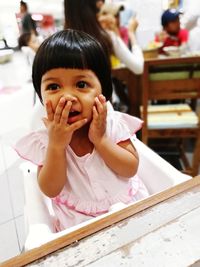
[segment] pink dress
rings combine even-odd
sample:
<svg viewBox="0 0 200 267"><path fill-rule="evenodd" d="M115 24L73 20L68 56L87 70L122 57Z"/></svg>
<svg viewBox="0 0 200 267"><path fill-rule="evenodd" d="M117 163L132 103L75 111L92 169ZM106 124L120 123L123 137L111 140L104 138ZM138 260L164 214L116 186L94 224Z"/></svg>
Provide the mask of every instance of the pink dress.
<svg viewBox="0 0 200 267"><path fill-rule="evenodd" d="M113 204L120 202L127 204L148 196L147 190L142 182L137 175L129 179L125 179L112 171L105 163L95 149L91 154L87 154L81 157L77 156L73 151L69 145L66 149L68 164L67 176L68 181L59 195L52 199L52 203L56 218L54 222L56 231L62 230L97 216L108 211ZM114 143L129 139L133 135L141 128L142 124L141 120L124 113L122 113L112 110L108 110L106 133ZM15 148L18 153L21 157L30 161L39 166L42 166L44 162L48 141L48 137L46 129L38 132L33 132L19 140Z"/></svg>

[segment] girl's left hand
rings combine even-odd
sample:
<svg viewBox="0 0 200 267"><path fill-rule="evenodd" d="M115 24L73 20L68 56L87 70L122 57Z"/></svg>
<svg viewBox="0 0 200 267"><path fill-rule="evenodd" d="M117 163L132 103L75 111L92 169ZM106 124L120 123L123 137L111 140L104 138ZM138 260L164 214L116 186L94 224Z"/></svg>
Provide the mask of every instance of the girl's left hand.
<svg viewBox="0 0 200 267"><path fill-rule="evenodd" d="M93 107L93 117L92 121L90 125L88 136L90 140L94 145L100 142L103 137L105 136L106 128L107 109L106 103L106 99L102 94L95 98L95 104Z"/></svg>

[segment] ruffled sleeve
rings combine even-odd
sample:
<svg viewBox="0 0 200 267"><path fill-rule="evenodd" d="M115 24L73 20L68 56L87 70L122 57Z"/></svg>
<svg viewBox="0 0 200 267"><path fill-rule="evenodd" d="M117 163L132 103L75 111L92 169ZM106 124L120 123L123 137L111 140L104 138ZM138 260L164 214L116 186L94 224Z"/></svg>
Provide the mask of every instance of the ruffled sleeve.
<svg viewBox="0 0 200 267"><path fill-rule="evenodd" d="M108 106L107 126L107 127L106 131L108 136L116 143L130 139L136 132L142 128L143 122L142 120L136 117L129 115L128 114L119 112L114 110Z"/></svg>
<svg viewBox="0 0 200 267"><path fill-rule="evenodd" d="M18 155L24 159L30 161L35 164L39 166L42 166L44 162L46 152L48 141L48 136L46 131L39 131L37 132L33 132L25 136L19 140L16 144L14 148Z"/></svg>

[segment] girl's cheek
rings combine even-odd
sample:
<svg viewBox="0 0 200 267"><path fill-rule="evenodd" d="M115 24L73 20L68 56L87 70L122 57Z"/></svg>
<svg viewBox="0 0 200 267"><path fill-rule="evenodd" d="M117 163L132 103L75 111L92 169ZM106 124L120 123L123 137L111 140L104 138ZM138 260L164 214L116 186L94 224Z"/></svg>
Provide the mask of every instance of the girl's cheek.
<svg viewBox="0 0 200 267"><path fill-rule="evenodd" d="M49 100L51 101L52 106L54 113L55 111L59 101L59 99L50 98Z"/></svg>
<svg viewBox="0 0 200 267"><path fill-rule="evenodd" d="M53 111L55 111L58 101L58 100L53 97L50 96L46 94L43 94L42 96L43 104L46 105L44 104L50 101L53 109Z"/></svg>

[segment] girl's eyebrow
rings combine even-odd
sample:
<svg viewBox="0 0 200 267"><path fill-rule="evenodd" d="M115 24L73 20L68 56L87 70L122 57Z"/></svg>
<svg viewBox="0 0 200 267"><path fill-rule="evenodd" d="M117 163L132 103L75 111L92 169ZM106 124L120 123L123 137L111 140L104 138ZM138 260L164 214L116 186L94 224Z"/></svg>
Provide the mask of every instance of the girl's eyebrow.
<svg viewBox="0 0 200 267"><path fill-rule="evenodd" d="M79 79L84 78L93 78L93 76L92 75L88 73L89 74L84 74L78 75L75 77Z"/></svg>
<svg viewBox="0 0 200 267"><path fill-rule="evenodd" d="M57 80L57 78L52 77L48 77L46 78L42 78L42 82L45 82L51 80Z"/></svg>
<svg viewBox="0 0 200 267"><path fill-rule="evenodd" d="M85 73L87 74L83 74L77 75L73 78L77 79L90 78L90 79L93 78L93 75L89 73ZM42 78L42 82L45 82L51 80L56 80L59 78L55 77L49 77L45 78Z"/></svg>

